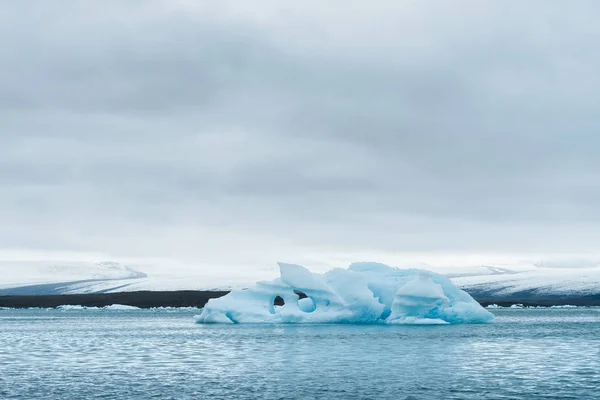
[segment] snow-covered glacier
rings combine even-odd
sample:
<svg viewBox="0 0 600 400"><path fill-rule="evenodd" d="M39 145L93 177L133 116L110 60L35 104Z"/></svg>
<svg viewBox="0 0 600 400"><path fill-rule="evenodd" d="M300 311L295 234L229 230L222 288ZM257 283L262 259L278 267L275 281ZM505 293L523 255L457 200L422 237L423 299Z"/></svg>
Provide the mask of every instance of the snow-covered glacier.
<svg viewBox="0 0 600 400"><path fill-rule="evenodd" d="M448 278L432 272L415 269L398 269L380 263L362 262L350 265L348 269L334 269L322 274L313 273L299 265L279 263L281 277L270 281L262 281L247 289L236 289L223 297L209 300L201 314L195 317L197 323L310 323L401 324L442 324L487 323L493 320L493 314L482 307L468 294L454 285ZM284 305L275 305L277 297L283 300Z"/></svg>

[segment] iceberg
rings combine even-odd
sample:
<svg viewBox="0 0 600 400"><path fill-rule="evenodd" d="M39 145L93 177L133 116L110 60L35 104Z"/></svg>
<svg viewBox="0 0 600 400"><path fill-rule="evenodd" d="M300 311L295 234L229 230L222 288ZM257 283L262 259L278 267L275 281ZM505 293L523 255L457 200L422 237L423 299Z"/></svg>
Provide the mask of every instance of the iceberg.
<svg viewBox="0 0 600 400"><path fill-rule="evenodd" d="M489 323L494 319L493 314L485 309L468 294L454 285L448 278L432 272L416 269L398 269L380 263L362 262L352 264L346 269L337 268L322 274L314 273L300 265L279 263L280 277L271 281L262 281L247 289L237 289L222 297L209 300L200 314L195 317L196 323L337 323L360 324L444 324Z"/></svg>

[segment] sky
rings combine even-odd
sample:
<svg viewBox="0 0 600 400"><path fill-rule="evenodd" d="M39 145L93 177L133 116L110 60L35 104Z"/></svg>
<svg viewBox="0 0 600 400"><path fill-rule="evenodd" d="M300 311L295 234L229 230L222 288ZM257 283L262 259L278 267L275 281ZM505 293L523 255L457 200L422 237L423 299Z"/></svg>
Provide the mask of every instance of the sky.
<svg viewBox="0 0 600 400"><path fill-rule="evenodd" d="M45 259L152 260L163 269L180 263L196 273L236 268L247 272L283 261L328 266L363 260L388 262L483 263L538 257L595 257L600 241L600 24L600 4L595 1L339 1L89 1L41 1L30 3L0 0L0 259Z"/></svg>

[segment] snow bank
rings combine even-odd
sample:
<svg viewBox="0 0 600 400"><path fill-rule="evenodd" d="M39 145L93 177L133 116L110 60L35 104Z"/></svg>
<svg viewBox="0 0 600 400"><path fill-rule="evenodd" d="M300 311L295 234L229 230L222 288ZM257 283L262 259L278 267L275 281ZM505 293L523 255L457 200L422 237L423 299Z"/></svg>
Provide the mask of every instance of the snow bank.
<svg viewBox="0 0 600 400"><path fill-rule="evenodd" d="M102 308L106 310L121 311L140 310L140 308L135 306L126 305L118 304L108 305Z"/></svg>
<svg viewBox="0 0 600 400"><path fill-rule="evenodd" d="M124 311L137 310L141 309L138 307L126 305L116 304L112 304L114 305L110 305L102 307L85 306L77 305L65 305L57 306L55 309L65 311L98 310Z"/></svg>
<svg viewBox="0 0 600 400"><path fill-rule="evenodd" d="M513 304L509 306L500 306L496 304L491 304L486 307L488 309L566 309L589 308L597 308L594 306L585 306L567 305L569 304L563 305L539 306L525 306L522 304Z"/></svg>
<svg viewBox="0 0 600 400"><path fill-rule="evenodd" d="M201 311L201 307L186 306L182 307L162 306L160 307L152 307L147 310L149 310L155 312L194 312Z"/></svg>
<svg viewBox="0 0 600 400"><path fill-rule="evenodd" d="M493 320L493 314L483 308L469 295L452 284L450 280L441 275L416 269L398 269L376 263L354 263L347 269L335 269L321 275L314 273L299 265L279 263L281 277L274 280L259 282L249 289L234 290L224 297L209 300L201 314L195 317L197 323L346 323L369 324L383 323L396 324L438 324L487 323ZM277 296L284 300L284 306L274 306ZM300 299L299 293L305 294L306 298Z"/></svg>

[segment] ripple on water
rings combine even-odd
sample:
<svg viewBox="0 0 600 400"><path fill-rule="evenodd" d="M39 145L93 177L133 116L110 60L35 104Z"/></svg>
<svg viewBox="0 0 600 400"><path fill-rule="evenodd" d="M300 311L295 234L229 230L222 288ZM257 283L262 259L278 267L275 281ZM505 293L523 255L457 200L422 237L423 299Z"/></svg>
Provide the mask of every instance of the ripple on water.
<svg viewBox="0 0 600 400"><path fill-rule="evenodd" d="M169 313L127 312L68 312L37 310L0 310L0 398L45 399L184 398L295 399L319 398L334 399L368 398L379 399L583 398L594 398L600 383L600 313L592 309L551 310L495 310L496 322L489 325L452 326L355 326L343 325L293 326L206 326L193 324L192 312Z"/></svg>

